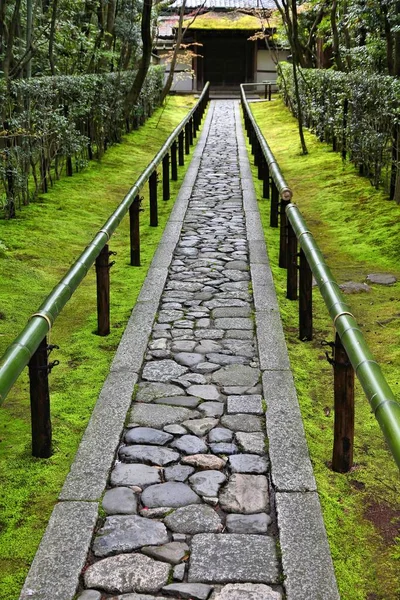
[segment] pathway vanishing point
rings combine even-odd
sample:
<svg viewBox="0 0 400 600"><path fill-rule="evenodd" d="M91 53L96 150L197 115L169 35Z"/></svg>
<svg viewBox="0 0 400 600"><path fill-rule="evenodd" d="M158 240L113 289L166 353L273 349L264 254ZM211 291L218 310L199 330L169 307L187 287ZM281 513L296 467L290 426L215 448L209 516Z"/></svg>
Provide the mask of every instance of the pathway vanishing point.
<svg viewBox="0 0 400 600"><path fill-rule="evenodd" d="M339 596L288 359L240 119L238 101L212 101L193 159L170 219L76 457L22 591L20 600L164 600L176 598L208 600L337 600Z"/></svg>

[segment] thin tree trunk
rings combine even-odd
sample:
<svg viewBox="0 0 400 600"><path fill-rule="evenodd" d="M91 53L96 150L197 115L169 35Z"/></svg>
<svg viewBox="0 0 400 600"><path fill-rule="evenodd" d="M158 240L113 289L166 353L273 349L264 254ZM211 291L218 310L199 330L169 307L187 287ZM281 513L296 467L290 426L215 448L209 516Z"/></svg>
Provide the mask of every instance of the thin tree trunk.
<svg viewBox="0 0 400 600"><path fill-rule="evenodd" d="M170 70L165 84L161 94L161 103L163 103L170 90L173 82L176 64L183 36L183 22L186 4L186 0L183 0L180 9L178 29L176 42L173 55L170 66Z"/></svg>
<svg viewBox="0 0 400 600"><path fill-rule="evenodd" d="M150 65L152 46L152 37L151 33L152 15L152 0L144 0L141 25L142 49L142 56L139 64L139 68L132 85L126 97L125 104L125 113L129 114L131 107L136 104L143 86Z"/></svg>
<svg viewBox="0 0 400 600"><path fill-rule="evenodd" d="M33 5L32 0L26 0L27 19L26 28L26 50L28 53L32 42L33 22ZM32 71L32 58L31 53L28 61L26 64L25 70L26 74L26 78L30 78Z"/></svg>
<svg viewBox="0 0 400 600"><path fill-rule="evenodd" d="M52 77L55 75L54 47L55 29L57 16L58 0L53 0L52 14L51 21L51 25L49 41L49 60Z"/></svg>
<svg viewBox="0 0 400 600"><path fill-rule="evenodd" d="M340 52L339 35L337 25L337 0L333 0L331 10L331 17L332 39L333 53L337 68L340 71L344 71L344 67Z"/></svg>

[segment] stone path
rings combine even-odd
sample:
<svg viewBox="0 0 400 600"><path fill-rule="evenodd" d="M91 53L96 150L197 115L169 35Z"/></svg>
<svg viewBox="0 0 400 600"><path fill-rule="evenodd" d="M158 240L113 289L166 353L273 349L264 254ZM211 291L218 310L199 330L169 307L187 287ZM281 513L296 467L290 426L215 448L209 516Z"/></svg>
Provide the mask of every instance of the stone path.
<svg viewBox="0 0 400 600"><path fill-rule="evenodd" d="M202 136L206 137L179 240L175 249L135 389L134 398L102 502L104 516L99 520L81 579L83 587L78 600L166 600L171 597L198 600L333 600L339 599L293 385L259 218L240 126L237 101L213 101ZM73 510L90 513L89 505L103 493L102 474L94 476L100 462L109 473L99 445L112 445L102 430L104 418L95 413L77 458L60 498L59 512L70 510L59 528L57 543L46 542L54 556L65 539ZM111 373L112 382L107 389L126 397L124 376L132 378L140 349L138 322L124 336ZM46 586L43 564L47 544L43 544L33 567L32 582L27 582L21 598L48 599L47 595L35 595L35 589ZM54 600L71 598L55 587ZM79 518L71 527L79 539ZM142 337L146 334L145 316L140 330ZM112 404L105 415L113 422ZM79 543L71 547L70 554L77 554ZM56 530L57 514L49 529ZM151 288L142 295L151 299ZM249 247L253 258L250 272Z"/></svg>

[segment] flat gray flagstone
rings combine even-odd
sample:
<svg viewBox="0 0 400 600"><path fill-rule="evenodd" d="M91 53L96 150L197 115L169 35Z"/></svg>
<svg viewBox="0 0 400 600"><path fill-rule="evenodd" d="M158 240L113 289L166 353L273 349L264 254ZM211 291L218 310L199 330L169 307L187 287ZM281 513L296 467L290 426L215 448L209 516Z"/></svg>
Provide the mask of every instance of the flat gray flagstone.
<svg viewBox="0 0 400 600"><path fill-rule="evenodd" d="M266 438L264 434L260 432L256 432L248 433L240 431L235 433L236 440L240 448L245 452L261 455L265 454L266 448Z"/></svg>
<svg viewBox="0 0 400 600"><path fill-rule="evenodd" d="M219 471L215 470L210 470L196 473L190 477L189 482L195 492L203 496L214 497L218 495L219 490L221 486L226 480L226 476Z"/></svg>
<svg viewBox="0 0 400 600"><path fill-rule="evenodd" d="M183 375L178 378L172 381L177 382L187 388L188 388L193 384L200 385L207 384L207 378L203 375L199 373L188 373L184 375Z"/></svg>
<svg viewBox="0 0 400 600"><path fill-rule="evenodd" d="M167 383L149 383L143 382L138 385L138 387L135 398L137 402L142 402L146 403L151 402L155 399L165 396L170 396L180 394L182 389L177 386Z"/></svg>
<svg viewBox="0 0 400 600"><path fill-rule="evenodd" d="M180 583L178 584L170 584L162 588L162 592L179 598L193 600L207 600L212 590L212 587L201 583L197 584Z"/></svg>
<svg viewBox="0 0 400 600"><path fill-rule="evenodd" d="M101 593L95 590L86 590L78 596L78 600L101 600Z"/></svg>
<svg viewBox="0 0 400 600"><path fill-rule="evenodd" d="M224 407L223 403L219 402L213 402L203 402L198 406L198 410L202 413L207 417L217 417L221 416L224 412Z"/></svg>
<svg viewBox="0 0 400 600"><path fill-rule="evenodd" d="M225 318L221 317L222 318L218 318L214 321L216 329L231 330L254 330L254 325L253 321L249 318L245 318L235 317L231 318L226 316Z"/></svg>
<svg viewBox="0 0 400 600"><path fill-rule="evenodd" d="M186 454L190 454L203 453L207 452L207 446L204 441L196 436L192 435L185 435L175 440L171 445L171 447L175 448L182 452Z"/></svg>
<svg viewBox="0 0 400 600"><path fill-rule="evenodd" d="M223 587L222 590L215 594L210 600L282 600L282 593L275 591L270 587L263 584L243 583L238 584L229 584Z"/></svg>
<svg viewBox="0 0 400 600"><path fill-rule="evenodd" d="M145 489L141 496L141 499L144 506L151 508L162 506L169 506L174 508L202 502L200 498L187 484L171 481L166 483L158 484L149 487Z"/></svg>
<svg viewBox="0 0 400 600"><path fill-rule="evenodd" d="M199 340L202 339L214 339L212 340L220 339L224 337L224 331L220 329L197 329L194 333L195 338Z"/></svg>
<svg viewBox="0 0 400 600"><path fill-rule="evenodd" d="M146 445L133 445L129 446L123 446L119 451L119 456L123 461L131 463L142 463L146 464L166 466L179 460L180 456L179 453L169 448Z"/></svg>
<svg viewBox="0 0 400 600"><path fill-rule="evenodd" d="M277 583L279 579L279 572L274 539L267 536L239 534L214 534L206 533L195 535L192 540L191 557L188 578L189 582L224 583L234 582Z"/></svg>
<svg viewBox="0 0 400 600"><path fill-rule="evenodd" d="M167 433L175 435L184 435L187 433L187 429L184 427L178 424L173 424L169 425L166 425L163 430Z"/></svg>
<svg viewBox="0 0 400 600"><path fill-rule="evenodd" d="M221 343L217 342L214 340L201 340L201 341L197 346L196 344L195 350L197 353L206 354L212 352L216 352L221 351L222 347Z"/></svg>
<svg viewBox="0 0 400 600"><path fill-rule="evenodd" d="M114 596L109 600L171 600L171 598L170 597L162 596L157 595L157 597L153 595L144 594L138 593L134 593L130 594L126 594L115 596Z"/></svg>
<svg viewBox="0 0 400 600"><path fill-rule="evenodd" d="M164 432L157 429L144 427L137 427L129 430L125 435L125 442L128 444L135 444L158 445L164 445L173 440L173 435Z"/></svg>
<svg viewBox="0 0 400 600"><path fill-rule="evenodd" d="M261 374L259 370L245 365L229 365L222 368L211 376L212 381L218 385L223 386L234 386L251 387L257 384Z"/></svg>
<svg viewBox="0 0 400 600"><path fill-rule="evenodd" d="M93 543L93 552L98 557L103 557L118 553L127 552L131 552L145 545L160 545L168 542L168 535L165 526L161 523L154 521L135 515L120 515L107 517L103 526L98 532Z"/></svg>
<svg viewBox="0 0 400 600"><path fill-rule="evenodd" d="M269 491L267 478L263 475L241 474L233 474L230 478L227 484L222 490L219 497L221 508L226 512L249 514L269 511Z"/></svg>
<svg viewBox="0 0 400 600"><path fill-rule="evenodd" d="M215 385L209 384L207 385L194 385L187 388L187 393L191 395L196 396L204 400L213 400L215 401L221 398L220 393L218 389Z"/></svg>
<svg viewBox="0 0 400 600"><path fill-rule="evenodd" d="M247 271L249 270L249 266L247 262L242 260L236 260L229 262L225 267L226 269L230 269L242 271Z"/></svg>
<svg viewBox="0 0 400 600"><path fill-rule="evenodd" d="M141 488L161 482L161 470L155 467L139 464L131 464L117 463L111 473L111 486L138 486Z"/></svg>
<svg viewBox="0 0 400 600"><path fill-rule="evenodd" d="M259 474L266 473L268 468L268 463L266 458L258 455L248 454L240 454L229 457L229 462L231 469L233 473L242 473Z"/></svg>
<svg viewBox="0 0 400 600"><path fill-rule="evenodd" d="M174 352L192 352L196 346L196 342L191 340L183 340L181 341L174 341L171 347L171 351Z"/></svg>
<svg viewBox="0 0 400 600"><path fill-rule="evenodd" d="M195 366L200 362L204 361L204 356L198 353L180 352L174 355L174 360L179 363L179 364L190 368Z"/></svg>
<svg viewBox="0 0 400 600"><path fill-rule="evenodd" d="M170 542L161 546L150 546L142 547L141 550L142 553L153 558L170 564L175 565L181 562L184 557L189 553L189 547L186 543L173 541L175 542Z"/></svg>
<svg viewBox="0 0 400 600"><path fill-rule="evenodd" d="M178 377L188 371L188 368L178 364L178 363L171 359L167 359L163 360L159 360L148 362L145 365L143 370L142 377L145 380L159 382L167 382L174 378Z"/></svg>
<svg viewBox="0 0 400 600"><path fill-rule="evenodd" d="M174 567L173 573L173 577L174 581L182 582L184 578L186 566L185 563L180 563Z"/></svg>
<svg viewBox="0 0 400 600"><path fill-rule="evenodd" d="M224 415L221 419L221 424L225 427L230 429L233 431L255 432L259 432L263 430L262 423L260 417L248 414L236 414L234 415Z"/></svg>
<svg viewBox="0 0 400 600"><path fill-rule="evenodd" d="M174 290L188 292L194 292L199 291L203 289L203 285L201 283L189 282L185 282L170 280L167 284L166 289L169 290Z"/></svg>
<svg viewBox="0 0 400 600"><path fill-rule="evenodd" d="M198 454L182 457L181 462L185 464L197 467L203 470L222 470L225 466L227 460L216 456L207 454Z"/></svg>
<svg viewBox="0 0 400 600"><path fill-rule="evenodd" d="M154 404L164 404L173 406L177 406L189 408L196 408L200 402L200 399L197 397L186 395L176 395L178 396L165 397L154 400Z"/></svg>
<svg viewBox="0 0 400 600"><path fill-rule="evenodd" d="M202 362L197 364L195 368L197 372L201 373L202 374L209 374L214 372L220 369L221 365L216 363L210 362Z"/></svg>
<svg viewBox="0 0 400 600"><path fill-rule="evenodd" d="M250 362L248 358L240 356L235 356L223 354L210 353L206 355L208 360L215 364L218 364L224 366L232 364L245 364Z"/></svg>
<svg viewBox="0 0 400 600"><path fill-rule="evenodd" d="M148 519L162 519L168 514L172 511L172 508L168 506L163 506L165 507L148 508L144 508L140 509L139 513L141 517L144 517Z"/></svg>
<svg viewBox="0 0 400 600"><path fill-rule="evenodd" d="M223 526L220 518L214 509L207 505L201 505L190 505L179 508L164 518L164 522L167 527L174 532L191 535L204 532L222 532Z"/></svg>
<svg viewBox="0 0 400 600"><path fill-rule="evenodd" d="M384 273L375 273L371 274L368 274L366 278L368 282L375 284L382 285L391 285L393 284L397 281L396 277L390 274Z"/></svg>
<svg viewBox="0 0 400 600"><path fill-rule="evenodd" d="M208 435L208 439L209 443L221 443L219 442L229 443L232 441L234 433L229 429L221 427L216 427L210 431Z"/></svg>
<svg viewBox="0 0 400 600"><path fill-rule="evenodd" d="M178 424L185 420L194 418L200 416L198 412L191 409L180 407L175 407L164 405L134 404L130 414L130 419L134 422L140 425L157 428L162 428L166 425L173 424Z"/></svg>
<svg viewBox="0 0 400 600"><path fill-rule="evenodd" d="M182 424L196 436L203 436L207 434L210 430L218 424L218 419L210 417L206 417L204 418L185 421L184 420Z"/></svg>
<svg viewBox="0 0 400 600"><path fill-rule="evenodd" d="M248 413L262 415L264 411L262 405L262 395L233 395L227 397L227 410L228 414L243 413Z"/></svg>
<svg viewBox="0 0 400 600"><path fill-rule="evenodd" d="M108 515L123 514L133 514L137 513L137 496L132 490L127 487L117 487L107 491L103 497L102 506L104 510Z"/></svg>
<svg viewBox="0 0 400 600"><path fill-rule="evenodd" d="M164 476L166 481L175 481L182 482L186 481L188 477L194 473L194 467L187 465L178 464L173 466L165 468L164 472Z"/></svg>
<svg viewBox="0 0 400 600"><path fill-rule="evenodd" d="M223 318L227 317L231 318L244 317L249 317L251 314L251 308L248 303L244 303L244 305L240 306L232 306L218 307L213 309L212 314L212 318Z"/></svg>
<svg viewBox="0 0 400 600"><path fill-rule="evenodd" d="M228 532L233 533L260 534L267 533L268 527L272 521L271 517L265 513L258 513L256 514L251 514L247 515L239 514L228 514L226 518L226 527Z"/></svg>
<svg viewBox="0 0 400 600"><path fill-rule="evenodd" d="M156 593L167 583L170 570L170 565L150 558L140 554L122 554L122 555L106 558L88 567L84 574L84 579L86 587L92 587L110 593L143 592Z"/></svg>

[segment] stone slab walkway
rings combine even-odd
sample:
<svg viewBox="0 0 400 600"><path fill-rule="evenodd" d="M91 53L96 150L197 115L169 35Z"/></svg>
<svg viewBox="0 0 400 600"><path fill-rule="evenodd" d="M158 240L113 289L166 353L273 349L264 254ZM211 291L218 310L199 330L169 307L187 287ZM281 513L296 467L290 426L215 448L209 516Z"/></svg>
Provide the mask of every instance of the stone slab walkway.
<svg viewBox="0 0 400 600"><path fill-rule="evenodd" d="M72 600L77 587L77 575L82 567L79 600L151 600L173 598L205 600L335 600L339 598L289 364L240 121L238 103L234 101L212 102L197 150L165 234L81 446L23 590L20 599ZM103 514L92 535L100 499ZM134 400L124 421L134 386ZM63 541L67 548L67 557L61 558Z"/></svg>

